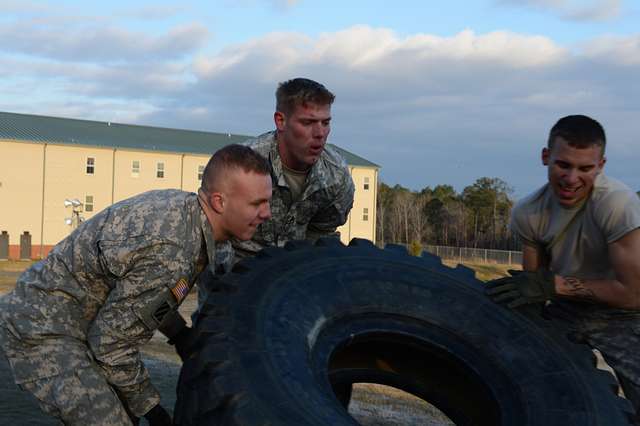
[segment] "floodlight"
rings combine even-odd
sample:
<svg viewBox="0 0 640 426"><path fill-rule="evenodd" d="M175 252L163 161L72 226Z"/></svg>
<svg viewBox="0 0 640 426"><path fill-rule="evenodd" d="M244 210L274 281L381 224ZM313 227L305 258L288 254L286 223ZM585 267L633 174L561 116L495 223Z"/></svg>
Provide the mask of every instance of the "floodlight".
<svg viewBox="0 0 640 426"><path fill-rule="evenodd" d="M72 199L71 202L73 206L74 207L78 207L82 206L82 203L77 199Z"/></svg>
<svg viewBox="0 0 640 426"><path fill-rule="evenodd" d="M72 201L68 200L70 199L65 199L64 201L64 205L65 207L69 207L73 205Z"/></svg>
<svg viewBox="0 0 640 426"><path fill-rule="evenodd" d="M64 221L66 225L72 225L72 219L70 218L65 218Z"/></svg>

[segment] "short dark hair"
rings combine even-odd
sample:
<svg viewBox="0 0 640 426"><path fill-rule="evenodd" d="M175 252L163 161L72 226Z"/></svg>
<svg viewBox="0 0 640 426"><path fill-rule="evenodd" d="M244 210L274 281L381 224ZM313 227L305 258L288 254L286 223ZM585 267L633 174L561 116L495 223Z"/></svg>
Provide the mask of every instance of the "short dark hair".
<svg viewBox="0 0 640 426"><path fill-rule="evenodd" d="M602 154L604 154L606 142L606 138L604 129L600 123L590 117L583 115L570 115L560 119L552 128L549 133L548 144L549 149L553 148L556 138L559 137L567 141L569 145L578 148L587 148L595 145L601 147Z"/></svg>
<svg viewBox="0 0 640 426"><path fill-rule="evenodd" d="M238 168L246 172L252 172L264 175L270 175L270 167L266 159L256 152L247 146L236 144L231 144L222 148L215 152L208 162L204 170L202 180L201 186L204 191L208 193L216 189L216 186L221 178L231 169Z"/></svg>
<svg viewBox="0 0 640 426"><path fill-rule="evenodd" d="M303 78L295 78L290 80L280 83L276 92L276 110L285 114L291 113L296 106L308 103L314 103L320 105L329 105L333 103L335 95L328 90L324 85L309 79Z"/></svg>

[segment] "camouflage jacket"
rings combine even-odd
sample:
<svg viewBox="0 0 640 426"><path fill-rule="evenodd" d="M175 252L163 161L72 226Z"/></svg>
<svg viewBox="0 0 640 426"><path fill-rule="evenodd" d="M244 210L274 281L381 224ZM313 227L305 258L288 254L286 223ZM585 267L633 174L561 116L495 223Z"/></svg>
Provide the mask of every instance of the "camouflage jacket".
<svg viewBox="0 0 640 426"><path fill-rule="evenodd" d="M149 191L115 204L81 225L69 236L56 245L47 258L28 269L20 276L14 290L0 299L1 324L15 344L3 344L18 383L34 380L55 374L58 366L65 366L65 351L78 347L88 349L87 362L95 362L102 370L106 378L135 415L141 416L159 402L159 394L150 382L148 373L141 361L138 347L149 340L166 314L177 308L191 288L198 274L215 257L215 245L211 228L198 202L196 194L175 190Z"/></svg>
<svg viewBox="0 0 640 426"><path fill-rule="evenodd" d="M281 246L289 240L304 239L315 239L322 236L335 235L337 227L344 224L352 207L354 198L354 185L346 162L335 150L327 145L318 160L311 169L299 200L293 200L291 192L284 176L282 164L274 132L269 132L247 142L247 145L267 159L270 165L273 187L271 206L272 218L259 226L252 240L248 242L234 241L234 248L242 255L252 254L267 246Z"/></svg>

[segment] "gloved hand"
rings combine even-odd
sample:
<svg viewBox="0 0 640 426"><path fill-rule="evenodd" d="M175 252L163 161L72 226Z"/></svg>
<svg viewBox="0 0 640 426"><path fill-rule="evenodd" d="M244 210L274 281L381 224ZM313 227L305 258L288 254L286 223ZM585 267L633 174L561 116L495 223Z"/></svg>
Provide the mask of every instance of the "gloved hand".
<svg viewBox="0 0 640 426"><path fill-rule="evenodd" d="M167 343L174 345L177 352L183 362L184 363L191 353L196 341L197 332L193 329L189 327L185 326L170 339Z"/></svg>
<svg viewBox="0 0 640 426"><path fill-rule="evenodd" d="M148 422L150 426L172 426L172 420L170 415L159 403L150 410L143 416Z"/></svg>
<svg viewBox="0 0 640 426"><path fill-rule="evenodd" d="M177 311L174 311L167 314L160 325L158 329L162 333L169 338L168 343L175 346L177 352L183 362L187 359L196 340L197 333L193 329L188 327L185 321Z"/></svg>
<svg viewBox="0 0 640 426"><path fill-rule="evenodd" d="M490 281L485 284L485 294L491 298L495 303L505 304L512 309L525 304L540 303L555 298L556 294L555 289L554 274L546 269L540 269L535 272L520 271L512 270L508 271L511 276L497 279Z"/></svg>

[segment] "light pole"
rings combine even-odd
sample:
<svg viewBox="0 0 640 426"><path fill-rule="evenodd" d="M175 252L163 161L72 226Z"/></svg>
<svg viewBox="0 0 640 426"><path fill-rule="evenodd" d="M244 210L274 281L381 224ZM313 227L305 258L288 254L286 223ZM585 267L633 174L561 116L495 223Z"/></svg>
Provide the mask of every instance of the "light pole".
<svg viewBox="0 0 640 426"><path fill-rule="evenodd" d="M70 225L71 227L71 231L75 230L84 219L80 214L83 210L83 204L77 199L65 199L64 204L65 208L71 207L71 217L65 218L65 224Z"/></svg>

